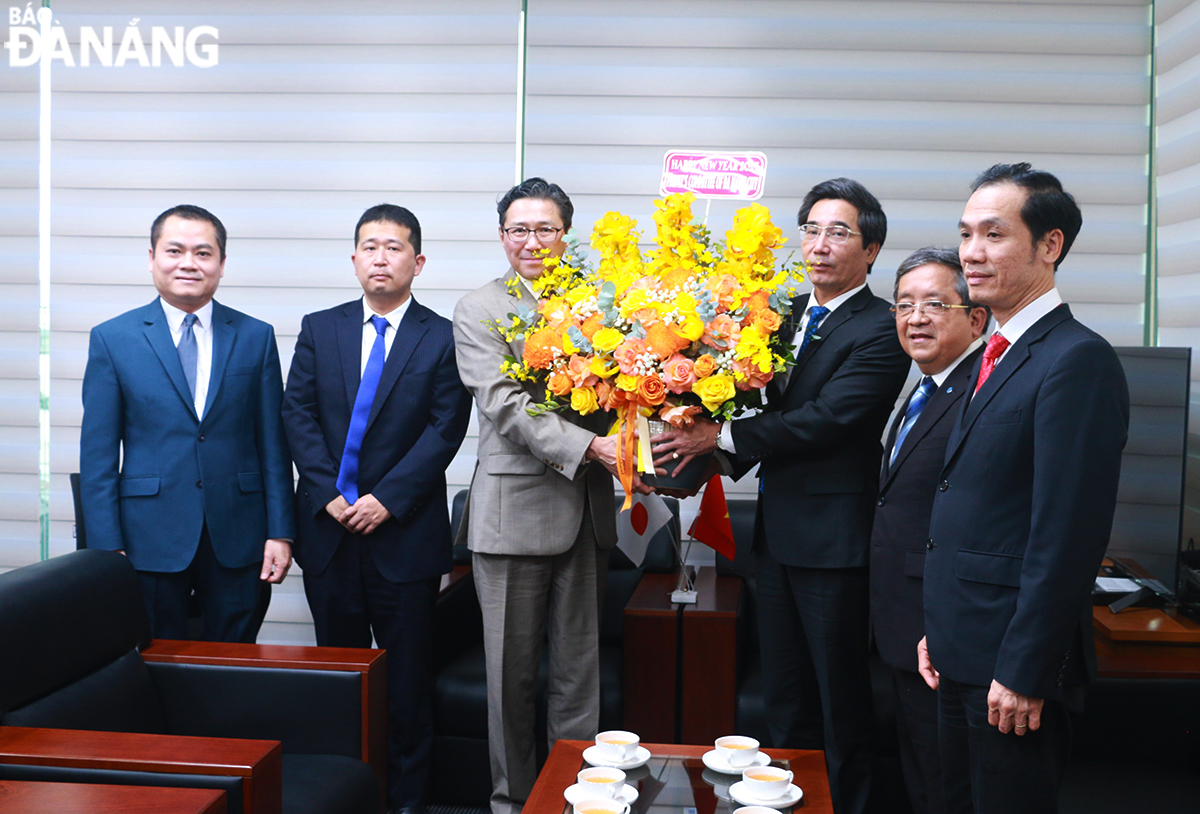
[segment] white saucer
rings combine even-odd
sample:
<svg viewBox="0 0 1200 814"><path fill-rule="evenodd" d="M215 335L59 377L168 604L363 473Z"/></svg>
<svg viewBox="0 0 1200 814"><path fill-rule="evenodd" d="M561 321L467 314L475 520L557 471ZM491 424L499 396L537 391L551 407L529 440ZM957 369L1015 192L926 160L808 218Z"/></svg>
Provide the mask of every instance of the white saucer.
<svg viewBox="0 0 1200 814"><path fill-rule="evenodd" d="M702 754L702 761L706 767L714 771L724 774L740 775L744 769L768 765L771 758L761 751L757 753L754 760L745 766L739 767L732 766L720 758L718 751L714 749Z"/></svg>
<svg viewBox="0 0 1200 814"><path fill-rule="evenodd" d="M572 806L585 799L590 799L583 796L589 790L582 789L581 784L577 783L567 788L564 792L564 796L567 802ZM616 799L621 802L632 805L638 798L638 792L637 788L627 783L623 785L621 792Z"/></svg>
<svg viewBox="0 0 1200 814"><path fill-rule="evenodd" d="M802 790L794 784L789 784L788 788L784 795L770 800L759 799L747 793L744 781L740 781L730 786L730 794L733 800L743 805L764 806L779 809L791 807L799 803L803 796Z"/></svg>
<svg viewBox="0 0 1200 814"><path fill-rule="evenodd" d="M646 764L651 757L650 751L642 746L636 747L635 756L630 760L623 762L615 762L604 756L599 746L594 745L585 749L583 753L583 759L593 766L613 768L628 770L638 768Z"/></svg>

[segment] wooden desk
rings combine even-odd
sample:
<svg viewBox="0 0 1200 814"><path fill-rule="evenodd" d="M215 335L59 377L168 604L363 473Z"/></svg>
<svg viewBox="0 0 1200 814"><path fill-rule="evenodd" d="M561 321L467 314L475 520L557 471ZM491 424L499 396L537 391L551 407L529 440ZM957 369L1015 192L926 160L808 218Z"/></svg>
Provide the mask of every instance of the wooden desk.
<svg viewBox="0 0 1200 814"><path fill-rule="evenodd" d="M577 773L586 765L582 758L583 750L594 743L589 741L558 740L552 750L524 807L524 814L563 814L570 810L563 795L566 788L575 783ZM788 767L794 774L794 782L804 793L802 804L795 809L806 814L829 814L833 812L824 757L822 751L769 749L764 751L774 760L787 761ZM706 774L711 774L703 765L701 757L711 746L674 745L642 742L653 756L649 765L653 772L657 758L678 759L684 766L694 805L699 814L714 814L719 809L724 812L726 804L713 793L713 787L702 778ZM656 806L639 798L634 810L646 814L656 814L656 810L677 814L682 809L676 805ZM680 794L673 793L660 796L678 801ZM644 796L648 785L639 781L639 790ZM660 787L660 792L672 790ZM734 780L736 776L724 776Z"/></svg>
<svg viewBox="0 0 1200 814"><path fill-rule="evenodd" d="M58 814L91 814L95 812L110 812L117 814L225 814L227 807L225 791L207 789L44 782L0 780L0 809L7 814L44 814L49 811Z"/></svg>
<svg viewBox="0 0 1200 814"><path fill-rule="evenodd" d="M678 574L645 573L624 610L623 633L623 666L624 728L637 733L644 740L658 742L674 742L677 737L677 666L681 605L670 602L670 594L678 583Z"/></svg>
<svg viewBox="0 0 1200 814"><path fill-rule="evenodd" d="M681 742L692 744L712 743L720 736L736 733L736 692L738 668L737 621L742 595L742 578L734 576L718 576L714 566L703 566L698 571L695 581L698 603L683 607L681 651Z"/></svg>
<svg viewBox="0 0 1200 814"><path fill-rule="evenodd" d="M1093 606L1093 616L1098 672L1101 677L1130 678L1200 678L1200 623L1180 614L1172 607L1160 608L1130 607L1114 615L1106 606ZM1138 576L1147 577L1152 576L1132 560L1120 559L1118 563ZM1111 565L1112 561L1105 559L1105 565Z"/></svg>

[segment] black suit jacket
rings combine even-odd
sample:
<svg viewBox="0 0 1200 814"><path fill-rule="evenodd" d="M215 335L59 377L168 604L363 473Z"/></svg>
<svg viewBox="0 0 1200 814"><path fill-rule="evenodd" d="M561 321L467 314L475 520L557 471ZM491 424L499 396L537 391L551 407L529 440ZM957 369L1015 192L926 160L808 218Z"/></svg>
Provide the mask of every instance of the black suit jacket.
<svg viewBox="0 0 1200 814"><path fill-rule="evenodd" d="M466 434L471 404L470 395L459 379L450 322L413 300L399 326L381 376L362 445L359 466L359 494L372 494L393 515L366 538L381 573L391 581L408 582L443 574L451 569L450 527L447 507L445 472ZM363 307L361 299L304 317L284 394L283 414L289 445L300 477L295 503L297 533L295 557L305 571L318 574L326 568L346 530L324 509L339 494L336 481L361 374Z"/></svg>
<svg viewBox="0 0 1200 814"><path fill-rule="evenodd" d="M740 474L758 462L762 481L761 508L766 542L771 555L782 564L818 568L844 568L865 566L878 484L883 429L907 376L911 362L900 345L888 303L864 289L826 317L790 373L782 393L776 388L768 387L768 404L763 413L733 422L732 433ZM797 320L808 304L805 294L792 301L793 316Z"/></svg>
<svg viewBox="0 0 1200 814"><path fill-rule="evenodd" d="M1072 318L1069 308L1063 304L1034 324L1008 352L964 409L960 425L950 440L933 507L925 570L925 624L933 666L954 681L985 687L994 679L1009 689L1038 698L1063 698L1063 687L1085 682L1096 671L1089 595L1110 535L1129 412L1129 398L1123 370L1110 344Z"/></svg>
<svg viewBox="0 0 1200 814"><path fill-rule="evenodd" d="M961 414L962 400L968 390L975 362L982 352L981 348L962 359L930 397L891 466L887 462L912 394L894 419L885 445L879 495L872 531L869 563L872 631L881 657L890 667L917 672L916 645L924 635L923 582L924 564L932 505L949 438Z"/></svg>

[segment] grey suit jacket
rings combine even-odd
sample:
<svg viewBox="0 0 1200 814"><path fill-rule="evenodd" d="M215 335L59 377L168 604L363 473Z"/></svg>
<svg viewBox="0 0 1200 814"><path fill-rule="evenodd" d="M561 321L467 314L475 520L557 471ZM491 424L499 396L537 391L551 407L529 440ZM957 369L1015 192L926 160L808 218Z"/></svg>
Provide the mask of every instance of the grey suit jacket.
<svg viewBox="0 0 1200 814"><path fill-rule="evenodd" d="M456 306L453 323L459 376L475 398L479 425L478 458L467 505L458 533L458 542L466 542L473 552L516 555L551 555L566 552L578 536L586 504L590 506L597 542L604 549L616 543L614 480L601 465L585 461L586 449L594 437L605 432L613 417L601 411L585 418L567 410L532 417L525 408L545 400L545 384L511 380L500 371L505 356L522 357L524 340L507 341L489 326L517 311L518 304L535 307L524 288L516 288L521 297L510 293L508 283L518 278L512 270L464 297Z"/></svg>

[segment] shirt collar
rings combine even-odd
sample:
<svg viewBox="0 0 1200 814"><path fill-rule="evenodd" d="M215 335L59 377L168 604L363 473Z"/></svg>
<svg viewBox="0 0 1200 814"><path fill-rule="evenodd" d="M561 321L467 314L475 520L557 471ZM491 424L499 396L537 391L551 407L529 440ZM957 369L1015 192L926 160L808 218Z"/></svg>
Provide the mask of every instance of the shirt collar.
<svg viewBox="0 0 1200 814"><path fill-rule="evenodd" d="M1011 317L1004 325L997 328L996 332L1002 335L1011 345L1015 345L1026 331L1038 321L1064 302L1055 286L1027 305Z"/></svg>
<svg viewBox="0 0 1200 814"><path fill-rule="evenodd" d="M982 336L972 341L959 357L958 357L949 365L939 372L930 375L934 382L937 388L941 388L945 381L964 359L982 345L984 341Z"/></svg>
<svg viewBox="0 0 1200 814"><path fill-rule="evenodd" d="M167 320L168 326L173 333L179 333L182 328L182 324L188 312L182 310L172 305L160 296L159 300L162 306ZM211 318L213 307L213 301L209 300L206 304L194 312L197 318L196 327L202 329L210 327L212 323Z"/></svg>
<svg viewBox="0 0 1200 814"><path fill-rule="evenodd" d="M413 300L412 294L399 306L387 314L377 314L369 305L364 297L362 298L363 314L362 320L364 325L368 323L373 316L380 316L386 319L393 332L397 331L400 324L409 307Z"/></svg>
<svg viewBox="0 0 1200 814"><path fill-rule="evenodd" d="M867 286L866 282L837 296L824 304L830 314ZM806 309L806 317L810 316L812 308L816 306L815 295L810 295L808 307Z"/></svg>

